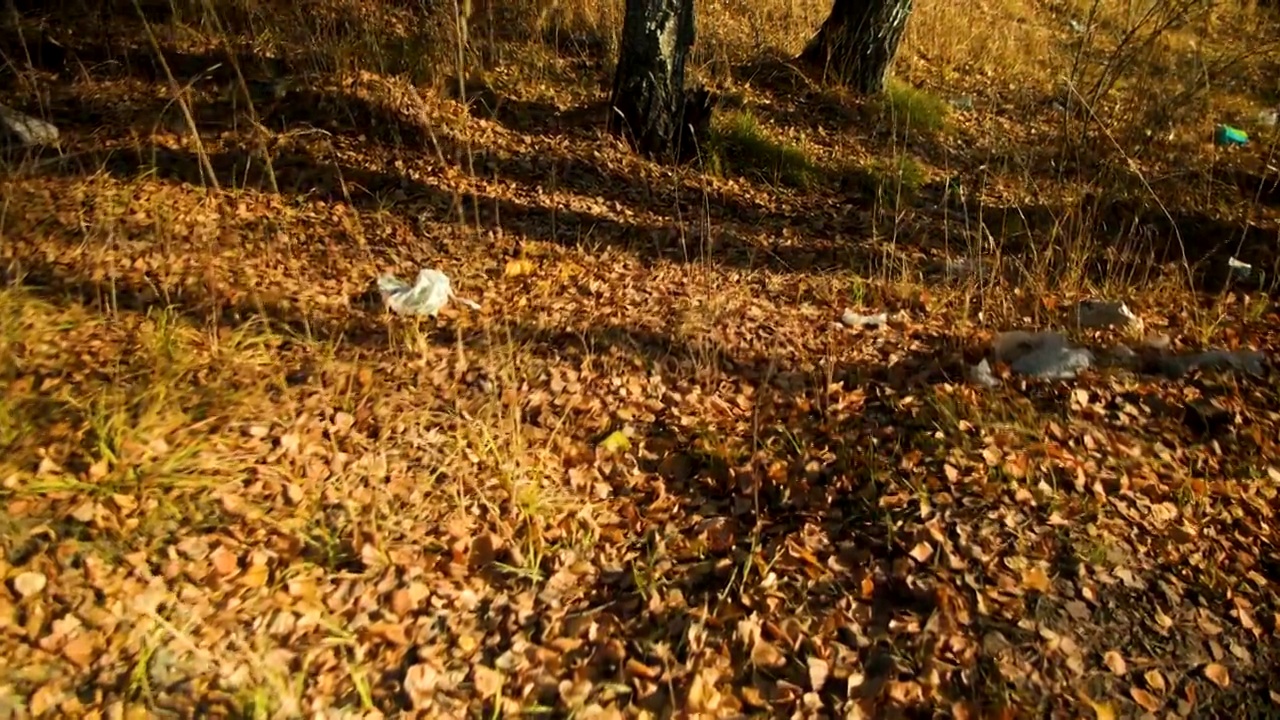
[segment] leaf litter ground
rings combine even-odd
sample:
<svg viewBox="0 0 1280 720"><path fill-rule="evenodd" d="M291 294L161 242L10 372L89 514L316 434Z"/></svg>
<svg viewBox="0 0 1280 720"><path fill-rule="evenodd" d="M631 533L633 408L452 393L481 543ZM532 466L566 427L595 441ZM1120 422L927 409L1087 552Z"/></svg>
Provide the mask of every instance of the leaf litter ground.
<svg viewBox="0 0 1280 720"><path fill-rule="evenodd" d="M1265 379L1201 374L1175 383L1127 373L1092 373L1073 383L1017 382L983 391L963 379L996 328L1050 319L1073 298L898 273L905 238L884 238L872 205L821 188L805 193L657 168L557 110L548 118L470 116L459 102L430 99L370 75L310 91L318 104L286 102L263 122L286 133L228 124L201 137L221 190L212 191L191 138L170 124L161 85L100 70L101 76L53 84L52 112L66 121L64 156L28 160L6 175L3 257L10 284L0 297L0 493L3 500L0 706L15 712L68 717L389 715L408 710L432 717L526 714L591 717L701 715L1038 717L1241 716L1274 713L1277 556L1270 525L1276 505L1276 392ZM367 290L382 271L411 276L421 264L442 268L482 310L449 307L437 320L404 321L370 303ZM1218 343L1274 348L1275 311L1239 293L1217 303ZM1132 301L1180 343L1197 344L1200 312L1178 312L1163 285ZM853 332L832 325L847 304L898 313L886 328ZM927 202L898 218L935 253L937 220ZM195 104L202 123L234 116L208 89Z"/></svg>

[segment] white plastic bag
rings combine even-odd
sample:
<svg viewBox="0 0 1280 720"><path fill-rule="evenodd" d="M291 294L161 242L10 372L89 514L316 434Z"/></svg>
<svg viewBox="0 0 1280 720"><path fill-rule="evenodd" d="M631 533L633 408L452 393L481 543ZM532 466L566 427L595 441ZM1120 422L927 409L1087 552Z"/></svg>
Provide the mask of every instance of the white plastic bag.
<svg viewBox="0 0 1280 720"><path fill-rule="evenodd" d="M472 301L456 296L452 290L450 279L441 271L429 268L420 269L415 285L411 285L394 276L385 275L378 278L377 285L386 306L393 312L404 315L435 316L452 297L472 309L479 310L480 306Z"/></svg>

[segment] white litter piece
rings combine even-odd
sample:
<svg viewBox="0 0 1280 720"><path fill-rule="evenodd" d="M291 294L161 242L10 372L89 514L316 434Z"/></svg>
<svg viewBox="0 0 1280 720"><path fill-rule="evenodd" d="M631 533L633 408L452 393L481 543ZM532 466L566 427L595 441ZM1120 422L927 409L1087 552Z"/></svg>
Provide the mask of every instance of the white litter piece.
<svg viewBox="0 0 1280 720"><path fill-rule="evenodd" d="M857 313L850 309L846 309L841 318L841 322L846 326L853 328L877 328L887 325L889 317L887 313L883 312L872 315L864 315Z"/></svg>
<svg viewBox="0 0 1280 720"><path fill-rule="evenodd" d="M1077 323L1081 328L1096 329L1119 327L1124 328L1132 327L1140 329L1143 325L1142 321L1122 302L1093 299L1088 299L1080 302L1077 311Z"/></svg>
<svg viewBox="0 0 1280 720"><path fill-rule="evenodd" d="M1252 265L1243 262L1234 257L1230 257L1227 262L1230 276L1237 281L1247 281L1260 275Z"/></svg>
<svg viewBox="0 0 1280 720"><path fill-rule="evenodd" d="M990 388L995 388L1000 386L1000 381L993 373L988 360L984 358L978 364L968 368L968 379L972 382L983 387Z"/></svg>
<svg viewBox="0 0 1280 720"><path fill-rule="evenodd" d="M415 285L411 285L395 276L385 275L378 278L377 285L386 306L395 313L404 315L435 316L451 298L474 310L480 310L479 304L460 297L453 293L450 280L447 275L437 269L425 268L418 273Z"/></svg>

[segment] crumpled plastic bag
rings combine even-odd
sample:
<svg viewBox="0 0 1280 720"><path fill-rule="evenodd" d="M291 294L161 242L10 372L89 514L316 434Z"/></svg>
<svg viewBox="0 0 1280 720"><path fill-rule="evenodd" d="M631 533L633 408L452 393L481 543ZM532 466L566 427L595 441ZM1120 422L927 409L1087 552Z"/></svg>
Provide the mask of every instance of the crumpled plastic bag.
<svg viewBox="0 0 1280 720"><path fill-rule="evenodd" d="M1077 321L1080 327L1091 329L1099 329L1116 327L1141 329L1143 325L1142 321L1123 302L1094 299L1087 299L1080 302L1077 311Z"/></svg>
<svg viewBox="0 0 1280 720"><path fill-rule="evenodd" d="M859 314L850 309L845 309L841 318L841 322L846 326L852 328L878 328L887 325L889 318L888 313L884 312L868 315Z"/></svg>
<svg viewBox="0 0 1280 720"><path fill-rule="evenodd" d="M972 382L981 386L989 388L995 388L1000 386L1000 381L994 374L988 360L984 358L978 364L968 368L968 379Z"/></svg>
<svg viewBox="0 0 1280 720"><path fill-rule="evenodd" d="M479 310L480 306L475 302L459 297L453 293L450 280L443 272L430 268L424 268L419 271L415 284L411 285L395 276L387 275L380 276L377 281L377 286L386 307L397 314L435 317L446 304L452 298L472 309Z"/></svg>
<svg viewBox="0 0 1280 720"><path fill-rule="evenodd" d="M1094 362L1094 356L1088 349L1071 346L1063 335L1053 332L1009 331L998 335L992 343L996 358L1009 362L1010 368L1014 373L1045 379L1073 379L1082 370L1088 369Z"/></svg>
<svg viewBox="0 0 1280 720"><path fill-rule="evenodd" d="M1246 350L1235 351L1219 350L1211 350L1187 355L1162 357L1158 361L1156 369L1168 377L1175 379L1197 369L1222 371L1229 370L1255 375L1265 375L1267 356L1262 352Z"/></svg>

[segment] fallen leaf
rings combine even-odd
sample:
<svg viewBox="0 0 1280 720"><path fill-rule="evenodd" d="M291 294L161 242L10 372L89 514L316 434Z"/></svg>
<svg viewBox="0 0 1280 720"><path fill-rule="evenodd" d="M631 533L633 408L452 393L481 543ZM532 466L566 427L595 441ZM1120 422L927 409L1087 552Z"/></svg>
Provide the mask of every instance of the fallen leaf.
<svg viewBox="0 0 1280 720"><path fill-rule="evenodd" d="M1104 662L1113 673L1118 676L1124 676L1127 672L1127 665L1120 653L1114 650L1109 650L1104 655Z"/></svg>
<svg viewBox="0 0 1280 720"><path fill-rule="evenodd" d="M811 688L814 692L820 692L828 679L830 668L826 661L816 657L809 657L807 661L809 677Z"/></svg>
<svg viewBox="0 0 1280 720"><path fill-rule="evenodd" d="M255 588L259 588L265 586L268 580L270 572L268 567L264 564L254 564L249 567L239 579L239 582L246 587Z"/></svg>
<svg viewBox="0 0 1280 720"><path fill-rule="evenodd" d="M1051 588L1051 581L1043 569L1037 566L1033 566L1023 571L1022 580L1023 586L1046 594Z"/></svg>
<svg viewBox="0 0 1280 720"><path fill-rule="evenodd" d="M1155 712L1161 707L1162 702L1152 694L1142 689L1135 686L1130 689L1130 694L1136 703L1145 709L1150 712Z"/></svg>
<svg viewBox="0 0 1280 720"><path fill-rule="evenodd" d="M1144 675L1148 687L1157 692L1162 694L1167 691L1167 686L1164 678L1159 670L1153 669L1146 672Z"/></svg>
<svg viewBox="0 0 1280 720"><path fill-rule="evenodd" d="M66 643L62 649L62 654L70 661L81 668L87 668L92 664L97 652L91 637L88 633L81 632Z"/></svg>
<svg viewBox="0 0 1280 720"><path fill-rule="evenodd" d="M920 563L925 564L933 554L934 550L927 542L920 542L909 552L910 556Z"/></svg>
<svg viewBox="0 0 1280 720"><path fill-rule="evenodd" d="M656 680L661 674L660 668L652 668L645 664L634 658L628 658L625 665L626 670L630 675L642 678L648 680Z"/></svg>
<svg viewBox="0 0 1280 720"><path fill-rule="evenodd" d="M786 663L786 659L782 652L774 645L758 637L752 648L751 655L751 662L757 666L769 668L778 667Z"/></svg>
<svg viewBox="0 0 1280 720"><path fill-rule="evenodd" d="M404 681L404 689L414 709L423 709L429 706L441 679L440 673L430 665L423 663L409 666Z"/></svg>
<svg viewBox="0 0 1280 720"><path fill-rule="evenodd" d="M742 700L749 706L758 709L764 709L768 708L768 702L758 688L750 685L746 685L739 690Z"/></svg>
<svg viewBox="0 0 1280 720"><path fill-rule="evenodd" d="M1210 663L1204 667L1204 674L1206 678L1221 688L1226 689L1230 684L1230 679L1229 674L1226 668L1220 664L1216 663Z"/></svg>
<svg viewBox="0 0 1280 720"><path fill-rule="evenodd" d="M1252 614L1251 609L1244 599L1237 596L1233 601L1241 626L1257 635L1261 634L1261 630L1254 619Z"/></svg>
<svg viewBox="0 0 1280 720"><path fill-rule="evenodd" d="M1115 720L1115 714L1109 703L1095 701L1082 692L1078 695L1081 702L1087 705L1093 710L1096 720Z"/></svg>
<svg viewBox="0 0 1280 720"><path fill-rule="evenodd" d="M38 717L46 714L56 706L61 698L62 694L53 683L47 683L36 690L31 696L29 700L29 709L32 716Z"/></svg>
<svg viewBox="0 0 1280 720"><path fill-rule="evenodd" d="M509 278L513 278L533 274L536 269L535 265L527 259L517 258L507 262L504 269L504 275Z"/></svg>
<svg viewBox="0 0 1280 720"><path fill-rule="evenodd" d="M219 546L211 553L210 558L213 564L215 571L224 576L229 575L237 571L239 566L238 557L223 546Z"/></svg>
<svg viewBox="0 0 1280 720"><path fill-rule="evenodd" d="M486 699L497 696L501 691L503 683L503 676L497 671L482 664L478 664L473 667L472 676L473 684L482 697Z"/></svg>
<svg viewBox="0 0 1280 720"><path fill-rule="evenodd" d="M626 452L631 449L631 441L623 431L617 430L612 433L599 443L599 447L603 450L610 453L618 454Z"/></svg>
<svg viewBox="0 0 1280 720"><path fill-rule="evenodd" d="M503 547L503 539L494 533L484 533L474 538L471 543L467 560L470 567L479 568L485 567L496 561Z"/></svg>
<svg viewBox="0 0 1280 720"><path fill-rule="evenodd" d="M401 646L408 646L410 642L407 636L406 625L401 623L383 622L378 622L368 626L368 632L375 637L379 637L393 644Z"/></svg>
<svg viewBox="0 0 1280 720"><path fill-rule="evenodd" d="M39 572L29 571L18 574L12 581L14 590L22 597L26 598L39 593L47 586L47 577Z"/></svg>

